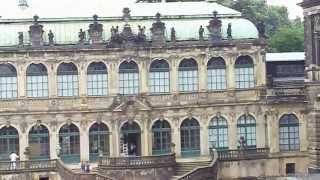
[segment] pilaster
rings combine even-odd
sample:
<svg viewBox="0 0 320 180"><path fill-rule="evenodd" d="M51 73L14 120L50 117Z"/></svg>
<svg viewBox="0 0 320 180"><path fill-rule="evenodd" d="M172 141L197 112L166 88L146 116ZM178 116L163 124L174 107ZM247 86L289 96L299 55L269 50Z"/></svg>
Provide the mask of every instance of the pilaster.
<svg viewBox="0 0 320 180"><path fill-rule="evenodd" d="M147 93L148 93L148 69L146 63L147 62L142 62L138 64L140 65L139 69L139 77L141 78L139 78L141 86L140 92L144 94Z"/></svg>
<svg viewBox="0 0 320 180"><path fill-rule="evenodd" d="M201 151L201 155L209 155L208 137L208 128L204 126L202 126L200 130L200 143Z"/></svg>
<svg viewBox="0 0 320 180"><path fill-rule="evenodd" d="M20 98L22 98L26 96L26 71L24 70L25 68L24 69L25 64L24 63L22 64L23 63L18 63L17 66L17 96Z"/></svg>
<svg viewBox="0 0 320 180"><path fill-rule="evenodd" d="M236 85L235 84L235 72L234 65L233 60L234 62L235 57L231 56L227 56L226 63L227 68L226 66L227 85L227 89L235 89Z"/></svg>
<svg viewBox="0 0 320 180"><path fill-rule="evenodd" d="M20 160L23 161L27 160L25 155L24 153L27 146L28 148L28 141L27 134L26 132L22 132L19 136L19 149L20 153L19 151Z"/></svg>
<svg viewBox="0 0 320 180"><path fill-rule="evenodd" d="M229 124L228 132L229 142L229 149L233 150L236 149L237 149L238 140L237 129L236 121L233 119L232 120ZM233 118L235 117L231 117Z"/></svg>
<svg viewBox="0 0 320 180"><path fill-rule="evenodd" d="M83 63L80 63L79 76L79 95L83 97L87 95L87 73Z"/></svg>
<svg viewBox="0 0 320 180"><path fill-rule="evenodd" d="M263 115L259 115L257 116L257 120L256 137L256 142L257 148L264 148L266 147L266 143L265 139L266 135L266 125Z"/></svg>
<svg viewBox="0 0 320 180"><path fill-rule="evenodd" d="M108 89L109 89L108 93L112 96L114 96L118 94L118 71L117 67L118 67L116 62L112 62L109 67L108 76Z"/></svg>
<svg viewBox="0 0 320 180"><path fill-rule="evenodd" d="M204 92L207 91L207 68L205 64L205 59L203 58L201 58L199 62L199 88L200 92Z"/></svg>
<svg viewBox="0 0 320 180"><path fill-rule="evenodd" d="M50 159L55 159L59 158L57 156L57 145L59 144L58 139L58 134L55 130L54 132L52 132L49 134L50 142L49 141L50 145Z"/></svg>
<svg viewBox="0 0 320 180"><path fill-rule="evenodd" d="M83 129L85 128L80 128L80 160L83 161L89 161L89 135L87 134L90 134Z"/></svg>
<svg viewBox="0 0 320 180"><path fill-rule="evenodd" d="M170 72L170 82L171 92L174 93L178 92L178 59L174 59L173 58L171 67Z"/></svg>
<svg viewBox="0 0 320 180"><path fill-rule="evenodd" d="M176 126L172 128L172 142L175 143L175 149L174 147L175 151L176 157L180 157L181 155L181 145L180 132L180 128L178 127L178 123L176 123Z"/></svg>
<svg viewBox="0 0 320 180"><path fill-rule="evenodd" d="M48 64L52 67L51 68L49 67L47 68L48 74L48 89L49 87L48 91L49 91L48 93L49 97L57 97L57 74L53 67L54 65L52 64Z"/></svg>

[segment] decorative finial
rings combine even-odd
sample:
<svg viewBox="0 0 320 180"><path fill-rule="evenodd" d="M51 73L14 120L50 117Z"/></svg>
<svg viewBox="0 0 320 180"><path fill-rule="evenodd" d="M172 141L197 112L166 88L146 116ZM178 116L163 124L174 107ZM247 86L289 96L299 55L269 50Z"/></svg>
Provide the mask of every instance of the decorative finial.
<svg viewBox="0 0 320 180"><path fill-rule="evenodd" d="M96 14L94 14L93 17L94 22L97 22L98 20L98 15Z"/></svg>
<svg viewBox="0 0 320 180"><path fill-rule="evenodd" d="M157 22L160 22L161 15L158 11L158 13L156 13L156 18Z"/></svg>
<svg viewBox="0 0 320 180"><path fill-rule="evenodd" d="M34 24L38 24L39 16L38 15L34 15L33 18L33 20Z"/></svg>
<svg viewBox="0 0 320 180"><path fill-rule="evenodd" d="M217 17L218 13L217 11L213 11L213 14L215 18Z"/></svg>
<svg viewBox="0 0 320 180"><path fill-rule="evenodd" d="M123 8L123 12L122 10L123 14L123 19L127 24L128 22L131 17L130 12L131 12L129 8L125 7L127 8Z"/></svg>

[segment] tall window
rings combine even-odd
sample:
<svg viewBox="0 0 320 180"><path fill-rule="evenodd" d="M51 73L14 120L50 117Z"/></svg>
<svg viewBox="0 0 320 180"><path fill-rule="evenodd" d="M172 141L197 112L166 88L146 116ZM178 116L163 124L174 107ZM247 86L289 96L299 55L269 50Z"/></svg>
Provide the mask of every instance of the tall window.
<svg viewBox="0 0 320 180"><path fill-rule="evenodd" d="M119 93L123 95L131 95L138 94L139 92L139 70L137 65L134 61L130 61L130 62L125 61L120 65L119 70Z"/></svg>
<svg viewBox="0 0 320 180"><path fill-rule="evenodd" d="M169 64L164 60L156 60L151 64L150 68L149 77L149 88L151 93L169 93L170 91L170 81L169 68Z"/></svg>
<svg viewBox="0 0 320 180"><path fill-rule="evenodd" d="M105 64L101 62L94 62L89 65L87 72L87 91L89 96L103 96L107 95L107 87L108 81L107 68Z"/></svg>
<svg viewBox="0 0 320 180"><path fill-rule="evenodd" d="M47 128L43 125L36 125L32 127L29 133L29 146L31 150L31 159L49 159L50 154L49 139L49 132Z"/></svg>
<svg viewBox="0 0 320 180"><path fill-rule="evenodd" d="M10 64L0 64L0 99L5 99L16 98L17 96L17 73L15 67Z"/></svg>
<svg viewBox="0 0 320 180"><path fill-rule="evenodd" d="M0 129L0 159L4 160L8 160L11 152L14 152L19 155L19 135L17 130L11 126L7 127L4 127Z"/></svg>
<svg viewBox="0 0 320 180"><path fill-rule="evenodd" d="M225 61L220 57L216 58L213 58L209 61L207 66L208 74L208 90L221 90L226 89L226 68Z"/></svg>
<svg viewBox="0 0 320 180"><path fill-rule="evenodd" d="M220 149L228 149L228 127L227 120L221 116L217 116L213 118L212 118L209 125L209 147Z"/></svg>
<svg viewBox="0 0 320 180"><path fill-rule="evenodd" d="M194 59L190 58L191 59L186 59L182 60L179 66L179 72L178 76L179 82L179 91L184 92L190 92L197 91L198 89L198 67L197 63Z"/></svg>
<svg viewBox="0 0 320 180"><path fill-rule="evenodd" d="M243 137L246 143L247 148L256 148L256 120L250 115L242 115L238 120L237 124L238 134L238 139L239 141L240 137Z"/></svg>
<svg viewBox="0 0 320 180"><path fill-rule="evenodd" d="M235 67L235 72L236 84L236 88L240 89L247 88L252 88L255 86L254 79L254 67L253 60L248 56L241 56L236 60Z"/></svg>
<svg viewBox="0 0 320 180"><path fill-rule="evenodd" d="M99 155L99 153L102 153L104 155L109 155L109 128L103 123L96 123L92 125L89 130L89 141L90 161L96 161Z"/></svg>
<svg viewBox="0 0 320 180"><path fill-rule="evenodd" d="M153 136L153 147L152 145L153 154L166 154L170 153L171 149L171 130L170 125L167 121L163 120L158 120L153 124L152 128Z"/></svg>
<svg viewBox="0 0 320 180"><path fill-rule="evenodd" d="M48 75L46 67L42 64L31 64L27 69L27 74L26 72L27 78L27 96L30 97L47 97L48 95Z"/></svg>
<svg viewBox="0 0 320 180"><path fill-rule="evenodd" d="M181 152L182 156L191 156L200 155L200 126L197 120L193 118L189 119L190 118L187 119L182 122L180 130L181 136Z"/></svg>
<svg viewBox="0 0 320 180"><path fill-rule="evenodd" d="M283 151L297 151L300 149L299 132L299 122L297 118L294 114L286 114L280 118L279 125L279 136L280 150Z"/></svg>
<svg viewBox="0 0 320 180"><path fill-rule="evenodd" d="M59 65L57 73L57 78L58 92L58 96L78 96L78 71L76 66L72 63L63 63Z"/></svg>
<svg viewBox="0 0 320 180"><path fill-rule="evenodd" d="M80 140L79 129L73 124L67 125L69 124L64 124L66 125L62 126L59 132L59 143L61 148L61 152L60 152L62 160L66 163L78 163L80 160Z"/></svg>

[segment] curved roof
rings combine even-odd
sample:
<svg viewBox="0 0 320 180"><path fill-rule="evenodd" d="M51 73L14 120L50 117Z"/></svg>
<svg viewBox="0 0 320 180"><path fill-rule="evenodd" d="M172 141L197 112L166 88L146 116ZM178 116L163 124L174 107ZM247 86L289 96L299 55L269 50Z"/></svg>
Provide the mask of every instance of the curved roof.
<svg viewBox="0 0 320 180"><path fill-rule="evenodd" d="M227 38L227 32L228 24L232 23L232 33L233 39L258 39L258 31L253 23L240 17L240 13L229 8L213 3L203 1L201 2L187 2L165 3L131 3L127 4L131 11L131 19L129 23L134 33L138 34L138 25L145 26L147 39L151 39L150 29L155 20L155 13L159 11L162 15L162 20L166 26L166 36L169 41L171 28L175 28L177 40L199 40L199 28L202 24L205 30L204 35L206 39L209 33L206 27L211 19L213 10L217 10L222 21L222 32L223 38ZM99 21L103 26L104 30L103 35L103 40L109 40L111 35L110 30L112 26L119 26L120 33L124 24L121 16L123 7L127 7L122 3L116 4L106 2L114 0L91 0L87 7L80 6L83 1L74 4L74 0L66 0L63 6L59 5L60 10L56 11L53 5L51 12L47 8L51 5L44 6L43 0L31 0L32 3L40 1L37 6L31 5L33 9L26 10L36 12L40 17L40 24L42 24L45 32L44 37L45 42L48 42L47 35L50 29L55 35L54 39L57 44L73 44L78 42L78 35L79 29L87 30L92 21L92 14L96 13L100 16ZM10 46L18 44L18 32L24 32L24 42L29 42L28 36L29 27L32 23L32 18L34 14L17 16L25 19L5 19L11 16L3 16L0 20L0 46ZM73 1L74 6L69 10L70 1ZM108 11L113 5L115 9ZM117 0L122 2L125 0ZM110 7L106 6L110 3ZM0 6L0 13L2 8ZM103 12L104 6L106 8Z"/></svg>
<svg viewBox="0 0 320 180"><path fill-rule="evenodd" d="M28 0L29 8L22 10L17 5L17 0L6 0L5 6L0 6L0 16L4 19L23 19L30 18L36 14L43 18L54 18L77 17L91 17L94 13L102 17L122 17L122 8L127 7L131 9L131 16L154 16L158 12L164 15L201 15L212 14L213 11L217 11L220 15L237 16L241 16L240 12L234 10L216 3L204 1L198 2L181 2L159 3L133 3L137 0L93 0L87 1L83 0L79 1L71 0L56 0L52 1L48 0Z"/></svg>

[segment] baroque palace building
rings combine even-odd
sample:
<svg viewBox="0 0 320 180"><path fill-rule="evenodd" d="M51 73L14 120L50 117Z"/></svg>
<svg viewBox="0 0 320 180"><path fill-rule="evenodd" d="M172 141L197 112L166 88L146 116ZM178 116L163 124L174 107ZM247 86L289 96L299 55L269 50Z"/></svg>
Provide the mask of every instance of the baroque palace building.
<svg viewBox="0 0 320 180"><path fill-rule="evenodd" d="M266 38L262 21L256 26L248 20L242 18L239 12L209 1L195 2L145 3L130 3L126 6L103 9L111 5L106 1L93 0L88 7L77 7L82 3L75 3L72 8L68 6L46 7L44 2L23 11L17 10L1 16L0 24L0 160L7 161L11 152L17 152L21 160L55 159L59 156L66 165L74 165L84 161L97 162L99 155L114 157L163 155L174 152L177 159L190 159L195 161L209 155L211 148L217 149L219 156L219 179L246 177L282 176L291 173L305 174L309 166L307 130L307 120L310 114L304 87L304 58L298 60L291 56L291 61L271 54L270 61L266 62ZM232 153L244 148L253 153L253 157L232 159ZM240 144L240 137L246 142ZM93 5L99 9L89 9ZM54 14L50 9L57 8ZM255 156L259 153L263 156Z"/></svg>

